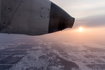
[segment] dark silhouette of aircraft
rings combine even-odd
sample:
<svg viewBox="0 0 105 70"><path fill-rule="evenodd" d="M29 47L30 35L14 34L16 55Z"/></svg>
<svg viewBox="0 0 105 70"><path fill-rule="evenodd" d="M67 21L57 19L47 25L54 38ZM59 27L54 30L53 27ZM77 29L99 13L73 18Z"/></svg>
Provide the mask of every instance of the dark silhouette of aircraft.
<svg viewBox="0 0 105 70"><path fill-rule="evenodd" d="M0 33L7 33L18 34L35 35L41 35L51 33L62 30L66 28L71 28L73 26L74 22L75 19L72 17L62 9L52 2L48 0L0 0Z"/></svg>

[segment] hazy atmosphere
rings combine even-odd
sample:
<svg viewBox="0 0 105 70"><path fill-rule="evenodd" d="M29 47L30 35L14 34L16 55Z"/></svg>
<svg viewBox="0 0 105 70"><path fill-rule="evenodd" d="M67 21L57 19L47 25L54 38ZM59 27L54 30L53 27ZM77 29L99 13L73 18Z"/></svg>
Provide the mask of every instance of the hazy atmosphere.
<svg viewBox="0 0 105 70"><path fill-rule="evenodd" d="M65 0L67 1L61 0L52 0L53 2L57 4L65 10L71 15L76 18L75 26L73 27L77 26L75 27L81 26L90 27L94 27L105 26L105 19L104 21L105 15L105 8L104 10L105 6L105 3L104 5L105 1L103 0L91 0L93 1L89 0L88 1L86 0Z"/></svg>
<svg viewBox="0 0 105 70"><path fill-rule="evenodd" d="M67 12L74 17L75 17L75 22L73 28L69 29L65 29L65 30L54 33L44 35L36 36L21 35L11 34L4 34L0 33L0 70L7 70L5 69L12 70L105 70L105 0L50 0L62 8ZM4 52L5 50L5 54Z"/></svg>

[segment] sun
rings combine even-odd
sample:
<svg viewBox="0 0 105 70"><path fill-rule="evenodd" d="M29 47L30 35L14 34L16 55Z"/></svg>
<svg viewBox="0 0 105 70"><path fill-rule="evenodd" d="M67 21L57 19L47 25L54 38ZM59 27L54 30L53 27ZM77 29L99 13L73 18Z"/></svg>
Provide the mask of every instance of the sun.
<svg viewBox="0 0 105 70"><path fill-rule="evenodd" d="M83 30L83 28L81 27L79 27L79 32L82 32Z"/></svg>

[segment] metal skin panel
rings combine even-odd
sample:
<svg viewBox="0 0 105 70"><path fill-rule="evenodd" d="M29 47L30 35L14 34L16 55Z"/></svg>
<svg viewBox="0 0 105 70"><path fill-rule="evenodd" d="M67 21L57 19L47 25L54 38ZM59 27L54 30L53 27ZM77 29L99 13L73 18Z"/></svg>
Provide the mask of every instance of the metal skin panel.
<svg viewBox="0 0 105 70"><path fill-rule="evenodd" d="M1 15L0 20L1 18L0 25L0 33L7 33L18 34L35 35L41 35L51 33L62 30L66 28L71 28L73 26L74 22L75 19L72 17L62 9L50 1L48 0L0 0L0 4L1 12L0 10Z"/></svg>
<svg viewBox="0 0 105 70"><path fill-rule="evenodd" d="M51 3L49 0L3 0L3 7L2 7L3 9L2 14L3 12L2 17L2 23L5 23L6 27L0 31L2 32L0 33L9 33L22 34L35 35L39 35L48 33L49 20L49 16ZM7 9L10 8L10 10ZM46 13L46 14L43 13L47 12Z"/></svg>

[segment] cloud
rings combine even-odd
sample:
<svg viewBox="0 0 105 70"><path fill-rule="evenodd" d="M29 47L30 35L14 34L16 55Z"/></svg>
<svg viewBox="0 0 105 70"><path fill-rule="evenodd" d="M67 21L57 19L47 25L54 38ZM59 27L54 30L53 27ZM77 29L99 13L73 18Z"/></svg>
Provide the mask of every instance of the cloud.
<svg viewBox="0 0 105 70"><path fill-rule="evenodd" d="M105 15L100 15L98 16L92 16L80 19L77 19L75 23L75 27L79 26L83 25L81 26L90 27L94 27L105 26Z"/></svg>

